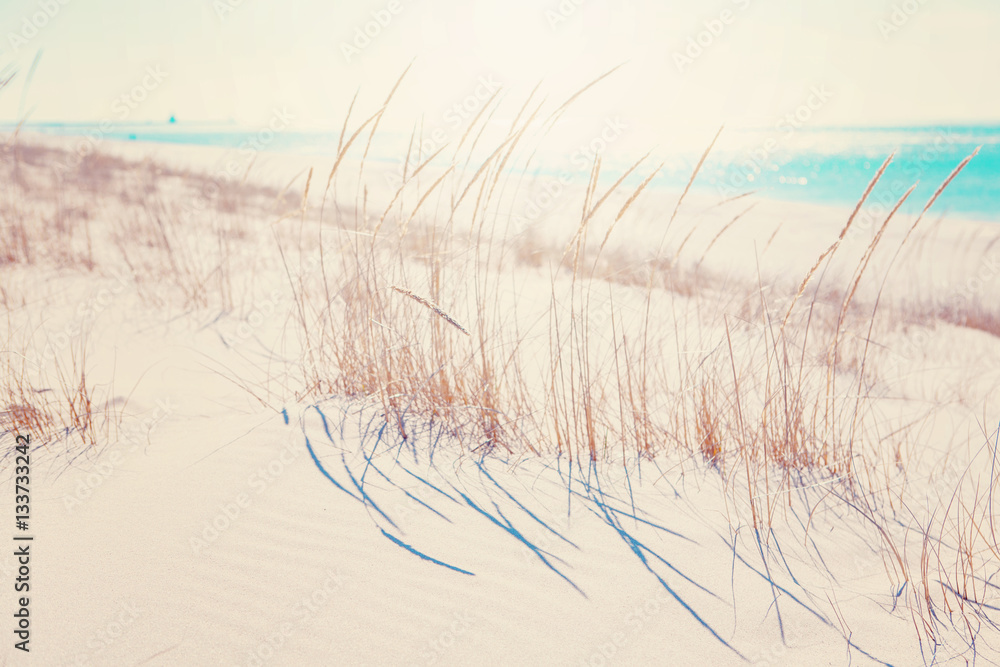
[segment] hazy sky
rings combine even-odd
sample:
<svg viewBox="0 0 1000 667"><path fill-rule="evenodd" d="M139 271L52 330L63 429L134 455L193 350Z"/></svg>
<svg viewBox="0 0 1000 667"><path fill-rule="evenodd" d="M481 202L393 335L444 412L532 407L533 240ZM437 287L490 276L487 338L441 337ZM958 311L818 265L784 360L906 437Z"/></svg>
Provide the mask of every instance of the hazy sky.
<svg viewBox="0 0 1000 667"><path fill-rule="evenodd" d="M0 94L0 119L17 117L27 70L39 49L43 53L25 100L33 121L118 119L128 102L128 120L235 120L242 123L266 123L277 107L294 115L296 127L338 127L356 88L361 87L362 111L379 104L403 67L416 58L387 125L408 126L420 115L440 123L449 109L491 81L501 84L512 99L522 99L539 80L547 96L555 102L614 65L625 65L584 99L575 112L593 118L622 118L631 126L665 137L721 124L771 126L803 105L813 104L809 121L818 124L905 124L1000 121L1000 89L994 80L1000 68L1000 2L989 0L696 0L654 2L650 0L379 0L371 3L299 0L1 0L0 5L0 67L9 62L21 70L15 85ZM373 37L356 37L367 26Z"/></svg>

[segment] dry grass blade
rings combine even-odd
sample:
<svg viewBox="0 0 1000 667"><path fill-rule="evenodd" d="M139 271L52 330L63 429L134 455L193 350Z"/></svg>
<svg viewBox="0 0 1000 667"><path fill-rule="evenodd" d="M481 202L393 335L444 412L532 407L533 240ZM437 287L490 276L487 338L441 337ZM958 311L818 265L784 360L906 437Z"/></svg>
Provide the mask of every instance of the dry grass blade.
<svg viewBox="0 0 1000 667"><path fill-rule="evenodd" d="M713 237L703 252L696 265L696 269L701 266L705 258L718 240L721 237L747 213L755 207L757 203L753 203L734 217L732 220L722 227L718 233Z"/></svg>
<svg viewBox="0 0 1000 667"><path fill-rule="evenodd" d="M482 107L471 120L457 143L455 150L456 158L464 145L469 135L478 124L481 117L489 110L489 114L488 118L492 116L496 109L492 106L494 101L503 89L499 86L495 92L483 103ZM471 159L472 152L475 148L476 142L474 141L470 150L466 165L468 164L468 159Z"/></svg>
<svg viewBox="0 0 1000 667"><path fill-rule="evenodd" d="M598 157L592 177L592 186L588 191L588 196L585 200L585 208L583 218L579 227L570 244L571 245L580 237L589 221L610 195L614 193L625 179L633 173L644 160L648 157L649 153L647 153L622 174L619 178L592 207L589 206L590 198L594 189L596 189L596 183L600 168L600 157ZM646 184L644 183L628 202L619 214L615 221L619 219L624 211ZM605 243L611 230L609 229L605 237ZM647 183L656 173L655 171L646 182ZM604 243L600 246L603 250Z"/></svg>
<svg viewBox="0 0 1000 667"><path fill-rule="evenodd" d="M346 113L340 134L338 138L338 143L337 152L340 153L343 147L344 138L346 134L346 130L350 119L353 108L357 100L357 98L360 92L360 87L359 87L352 98L351 102Z"/></svg>
<svg viewBox="0 0 1000 667"><path fill-rule="evenodd" d="M409 217L403 225L399 235L404 237L410 224L423 204L427 199L452 171L455 168L451 165L425 192L411 212Z"/></svg>
<svg viewBox="0 0 1000 667"><path fill-rule="evenodd" d="M917 186L915 183L902 196L888 215L876 234L872 242L866 250L865 254L862 259L855 278L848 294L844 301L838 320L839 324L843 322L848 308L856 293L863 275L868 266L876 248L880 241L889 223Z"/></svg>
<svg viewBox="0 0 1000 667"><path fill-rule="evenodd" d="M404 70L388 94L381 108L376 114L376 119L370 131L369 137L365 147L359 167L359 170L363 170L366 162L371 145L372 140L377 130L383 115L400 85L413 64L412 61Z"/></svg>
<svg viewBox="0 0 1000 667"><path fill-rule="evenodd" d="M934 193L913 224L901 243L900 248L904 245L926 213L933 205L941 194L958 175L979 153L983 146L979 146L956 167Z"/></svg>
<svg viewBox="0 0 1000 667"><path fill-rule="evenodd" d="M406 188L410 181L415 178L428 164L447 148L447 143L421 163L417 167L411 175L406 172L409 165L409 151L407 159L404 163L403 181L393 194L393 196L380 217L372 233L373 239L377 237L385 220L402 193Z"/></svg>
<svg viewBox="0 0 1000 667"><path fill-rule="evenodd" d="M583 202L583 209L581 213L581 221L566 247L560 259L560 263L573 249L574 253L574 276L575 274L575 269L580 250L581 241L589 219L587 212L590 208L591 203L599 175L601 166L601 158L598 154L595 159L591 172Z"/></svg>
<svg viewBox="0 0 1000 667"><path fill-rule="evenodd" d="M609 76L620 68L623 64L619 64L593 80L568 98L562 105L555 110L545 122L545 127L551 127L561 115L575 100L592 87Z"/></svg>
<svg viewBox="0 0 1000 667"><path fill-rule="evenodd" d="M626 212L632 205L649 184L654 177L658 174L665 163L661 163L653 172L651 172L647 177L636 189L620 209L605 235L599 249L603 250L612 232Z"/></svg>
<svg viewBox="0 0 1000 667"><path fill-rule="evenodd" d="M439 306L433 302L416 294L410 290L394 285L390 285L391 289L412 299L432 311L467 336L471 335L467 330Z"/></svg>
<svg viewBox="0 0 1000 667"><path fill-rule="evenodd" d="M894 157L895 152L888 157L870 182L838 237L825 252L823 252L806 275L791 302L779 330L783 331L794 307L803 294L809 282L821 264L835 252L845 237L862 206Z"/></svg>
<svg viewBox="0 0 1000 667"><path fill-rule="evenodd" d="M692 185L723 130L723 125L717 132L697 163L682 193L677 201L663 233L656 255L658 258L660 255L667 237L667 233L676 217L682 204Z"/></svg>

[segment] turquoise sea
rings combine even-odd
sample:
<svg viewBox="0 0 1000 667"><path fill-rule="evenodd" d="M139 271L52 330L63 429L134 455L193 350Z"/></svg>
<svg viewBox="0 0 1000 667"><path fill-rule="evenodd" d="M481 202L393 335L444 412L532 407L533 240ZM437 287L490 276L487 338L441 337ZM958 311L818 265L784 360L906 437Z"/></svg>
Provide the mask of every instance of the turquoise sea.
<svg viewBox="0 0 1000 667"><path fill-rule="evenodd" d="M808 128L785 132L777 130L726 130L728 140L710 155L694 186L703 191L715 191L721 199L753 190L770 198L842 205L854 205L885 158L895 152L895 158L871 197L889 206L911 185L919 180L918 188L903 210L918 211L954 168L979 146L980 152L940 198L932 211L966 218L1000 220L1000 125L967 125L963 126ZM162 142L237 149L259 133L229 125L197 125L154 123L119 126L102 133L95 124L40 123L25 127L36 132L124 141ZM335 153L339 133L290 131L275 132L263 150L328 155ZM675 188L686 183L699 154L671 155L655 184ZM384 145L374 145L370 161L401 162L398 139L390 137ZM626 160L611 158L605 164L605 176L610 178L625 168ZM558 173L560 166L540 159L532 174ZM573 177L586 178L586 172L576 172Z"/></svg>

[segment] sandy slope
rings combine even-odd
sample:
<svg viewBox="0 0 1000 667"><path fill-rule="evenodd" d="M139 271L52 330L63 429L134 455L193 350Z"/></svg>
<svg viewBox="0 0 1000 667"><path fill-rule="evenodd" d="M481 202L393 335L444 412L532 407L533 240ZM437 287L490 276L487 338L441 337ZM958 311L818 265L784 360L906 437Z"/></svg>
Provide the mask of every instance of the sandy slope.
<svg viewBox="0 0 1000 667"><path fill-rule="evenodd" d="M360 481L377 438L363 433L376 412L334 402L315 407L288 405L289 425L282 415L251 406L240 391L200 365L202 353L226 358L220 339L207 330L163 332L100 331L116 344L119 366L152 368L134 398L138 424L104 452L74 459L41 450L35 453L35 618L31 664L290 664L588 664L742 664L672 596L666 583L722 637L756 664L866 664L857 649L850 651L826 611L814 616L829 584L802 563L791 568L804 579L779 596L786 641L780 637L770 586L751 567L735 561L724 540L732 540L718 475L683 465L664 475L650 462L626 478L615 465L602 472L605 481L567 491L565 463L533 459L485 464L492 482L469 456L457 460L444 442L428 462L432 434L418 435L415 452L380 443L372 463L412 498L370 468L363 485L376 507L363 505L324 477L306 446L306 437L321 464L343 488L359 496L347 471ZM881 561L860 539L846 545L830 538L823 552L858 569L855 581L841 581L835 592L853 616L870 619L852 628L857 646L893 664L918 663L909 623L880 609L892 601L878 586ZM595 497L618 511L619 526L677 569L672 570L647 551L651 572L603 516ZM419 558L383 536L380 527L424 554L474 574L470 576ZM548 556L552 569L525 543L469 505L500 519ZM3 647L9 664L28 664L8 646ZM628 518L634 501L638 516L679 535Z"/></svg>
<svg viewBox="0 0 1000 667"><path fill-rule="evenodd" d="M410 442L379 436L375 407L332 400L315 405L282 401L269 394L265 408L229 377L264 383L270 371L251 343L234 350L222 338L235 321L227 314L144 304L130 283L93 322L91 363L122 397L134 388L120 437L102 449L39 448L33 455L32 649L29 661L7 641L0 650L4 664L61 665L337 664L350 665L462 665L747 664L772 665L921 664L911 618L897 610L869 529L857 517L821 514L813 519L808 549L794 531L777 529L766 546L786 567L769 573L752 555L760 543L746 526L735 532L718 473L690 460L631 461L582 470L551 458L489 459L458 455L445 437L418 424ZM829 241L815 230L838 230L844 211L764 203L744 231L720 243L729 248L771 236L775 209L789 219L813 218L811 232L797 227L775 242L772 276L802 270ZM3 270L6 288L32 297L16 311L54 324L90 293L115 284L111 278L44 275L17 268ZM982 332L935 327L919 349L960 378L996 356L996 339ZM803 523L820 489L782 504L788 523ZM977 225L951 226L941 247L956 247ZM983 632L979 659L997 661L996 637ZM757 273L755 263L721 267L744 277ZM910 377L914 397L937 376ZM724 223L730 216L706 205L703 219ZM622 233L621 247L643 240L640 229ZM9 553L0 562L7 581L14 565ZM841 606L847 627L831 612L831 599ZM4 497L13 496L9 473L2 481ZM13 601L3 595L3 612L9 620ZM940 270L960 273L962 260ZM277 334L264 327L253 340Z"/></svg>
<svg viewBox="0 0 1000 667"><path fill-rule="evenodd" d="M158 425L147 447L122 453L123 459L90 495L68 509L67 501L93 480L90 466L74 466L39 490L35 571L39 584L32 664L603 664L602 656L619 664L740 664L738 659L694 620L639 561L617 534L576 499L568 522L565 484L532 461L511 472L496 464L490 474L538 518L580 549L568 545L490 486L467 460L456 474L443 453L431 474L426 466L409 465L459 498L451 483L496 517L490 497L528 540L566 562L550 560L570 584L509 533L469 507L447 499L412 479L399 484L443 514L447 521L399 493L389 495L385 480L371 478L365 489L399 529L398 537L426 554L475 574L469 576L415 557L384 537L375 524L391 529L388 520L352 500L321 475L306 450L302 430L273 416L178 411ZM727 524L712 488L714 478L685 481L680 499L648 479L636 488L637 504L659 510L646 516L683 535L684 539L623 520L626 527L687 576L719 597L706 594L658 562L654 569L726 639L749 657L771 664L841 664L847 653L842 638L806 611L785 600L786 647L773 620L763 621L771 596L761 577L736 564L718 532ZM870 651L897 659L910 653L909 628L898 623L895 641L860 630ZM349 483L334 446L315 424L306 429L317 453L342 484ZM365 467L356 454L357 437L335 442L348 450L355 476ZM872 627L885 627L884 613L870 604ZM626 512L630 503L620 496L616 505ZM394 457L384 456L382 466L392 469Z"/></svg>

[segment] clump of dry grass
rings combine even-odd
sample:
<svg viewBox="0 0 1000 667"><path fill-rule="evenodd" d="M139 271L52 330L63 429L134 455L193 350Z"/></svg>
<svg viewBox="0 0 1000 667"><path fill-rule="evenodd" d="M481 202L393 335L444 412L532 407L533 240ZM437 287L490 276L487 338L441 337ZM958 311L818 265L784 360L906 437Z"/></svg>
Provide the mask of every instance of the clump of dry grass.
<svg viewBox="0 0 1000 667"><path fill-rule="evenodd" d="M563 249L504 241L503 166L519 162L518 149L541 110L528 102L507 135L477 160L459 147L428 190L420 190L412 177L386 196L390 205L370 218L371 192L361 183L352 214L334 213L332 224L322 216L315 222L338 235L311 289L293 266L289 270L304 348L305 395L336 393L377 399L387 424L407 438L407 420L429 420L448 429L467 450L566 454L576 465L613 457L624 462L677 449L697 454L722 471L734 496L748 511L747 521L765 538L782 504L775 499L809 480L824 480L868 521L880 526L891 577L914 584L920 580L889 526L890 489L906 466L902 446L919 425L887 422L872 391L868 344L878 316L878 302L863 301L858 294L893 218L909 191L886 217L842 285L829 286L828 266L888 161L870 185L838 237L791 293L767 295L759 284L729 297L715 313L739 304L744 320L706 319L703 311L714 282L703 266L717 242L744 214L737 214L703 247L686 274L679 263L691 234L676 238L668 234L684 196L663 226L661 250L643 265L629 267L625 256L601 257L608 239L648 183L647 177L617 211L603 209L623 182L599 189L600 164L596 161L583 198L579 224ZM437 316L417 319L386 292L404 293ZM928 619L936 608L912 598L914 617ZM546 284L549 297L518 292L518 285ZM963 539L984 534L974 521L963 519ZM971 546L958 553L963 568L975 568ZM328 181L336 184L347 147L343 147ZM355 129L352 140L374 122L370 117ZM868 331L845 339L844 329ZM493 111L488 109L477 121L487 123ZM473 122L465 136L482 131Z"/></svg>
<svg viewBox="0 0 1000 667"><path fill-rule="evenodd" d="M30 434L35 441L46 445L57 440L77 440L85 446L94 446L113 434L120 420L122 408L112 401L110 393L98 392L88 379L86 357L87 341L84 336L67 350L68 355L53 356L51 363L36 352L40 349L31 339L21 340L12 335L8 316L8 332L0 353L0 437Z"/></svg>

